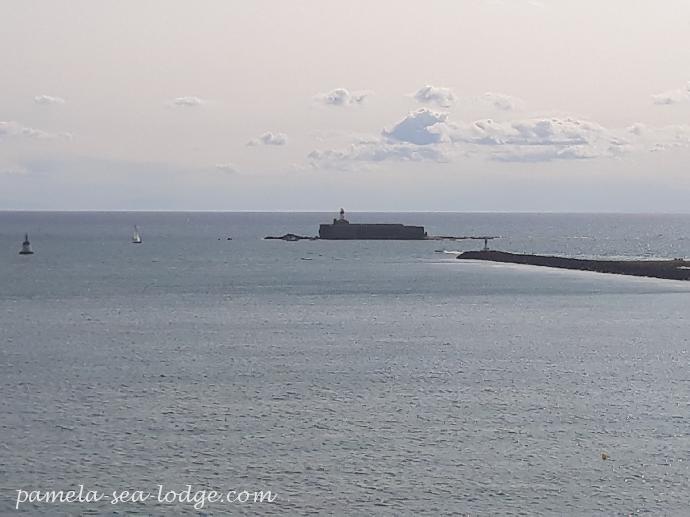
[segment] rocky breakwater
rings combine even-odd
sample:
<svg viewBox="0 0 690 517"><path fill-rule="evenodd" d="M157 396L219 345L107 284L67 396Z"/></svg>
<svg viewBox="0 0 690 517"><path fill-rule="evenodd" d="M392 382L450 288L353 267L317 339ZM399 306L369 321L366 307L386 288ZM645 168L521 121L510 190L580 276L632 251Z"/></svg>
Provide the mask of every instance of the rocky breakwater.
<svg viewBox="0 0 690 517"><path fill-rule="evenodd" d="M318 240L318 237L313 237L298 235L290 233L280 236L268 236L264 237L264 240L281 240L291 242L295 242L301 240Z"/></svg>
<svg viewBox="0 0 690 517"><path fill-rule="evenodd" d="M657 278L680 280L690 280L690 261L682 259L662 260L592 260L540 255L520 254L490 250L466 251L456 257L461 260L479 260L506 263L521 264L566 269Z"/></svg>

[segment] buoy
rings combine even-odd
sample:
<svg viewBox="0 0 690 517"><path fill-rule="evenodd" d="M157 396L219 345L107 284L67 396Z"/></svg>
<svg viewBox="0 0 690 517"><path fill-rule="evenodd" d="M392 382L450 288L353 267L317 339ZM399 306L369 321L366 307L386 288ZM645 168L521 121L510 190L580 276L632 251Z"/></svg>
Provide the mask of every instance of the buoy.
<svg viewBox="0 0 690 517"><path fill-rule="evenodd" d="M28 238L28 234L25 234L25 238L22 244L22 247L19 253L21 255L29 255L34 253L31 247L31 245Z"/></svg>

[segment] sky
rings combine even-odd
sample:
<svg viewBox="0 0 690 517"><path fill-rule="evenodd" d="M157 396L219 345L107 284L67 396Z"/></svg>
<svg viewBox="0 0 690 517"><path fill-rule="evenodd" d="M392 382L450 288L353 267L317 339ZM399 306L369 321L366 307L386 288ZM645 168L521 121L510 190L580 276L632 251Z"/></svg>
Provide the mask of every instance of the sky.
<svg viewBox="0 0 690 517"><path fill-rule="evenodd" d="M690 212L690 1L582 0L289 0L162 0L0 0L0 209L81 210L320 210L431 211Z"/></svg>

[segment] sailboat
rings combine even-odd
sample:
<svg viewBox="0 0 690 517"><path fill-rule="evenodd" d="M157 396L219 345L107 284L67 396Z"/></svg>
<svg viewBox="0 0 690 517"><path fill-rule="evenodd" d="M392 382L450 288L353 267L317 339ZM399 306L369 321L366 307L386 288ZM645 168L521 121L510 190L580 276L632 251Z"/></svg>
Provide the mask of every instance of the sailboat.
<svg viewBox="0 0 690 517"><path fill-rule="evenodd" d="M138 244L142 243L142 239L137 226L135 224L132 239L132 243Z"/></svg>
<svg viewBox="0 0 690 517"><path fill-rule="evenodd" d="M19 252L20 255L29 255L34 253L31 247L31 245L28 238L28 234L25 234L25 238L22 244L22 248Z"/></svg>

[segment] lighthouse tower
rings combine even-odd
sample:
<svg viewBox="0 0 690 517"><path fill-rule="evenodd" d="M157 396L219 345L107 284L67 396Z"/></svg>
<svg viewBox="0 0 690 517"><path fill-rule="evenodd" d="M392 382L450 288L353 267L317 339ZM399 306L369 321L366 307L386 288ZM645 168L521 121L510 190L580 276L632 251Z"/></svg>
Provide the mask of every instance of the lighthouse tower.
<svg viewBox="0 0 690 517"><path fill-rule="evenodd" d="M333 220L333 224L349 224L349 221L345 219L345 212L343 208L341 208L339 214L339 218Z"/></svg>

